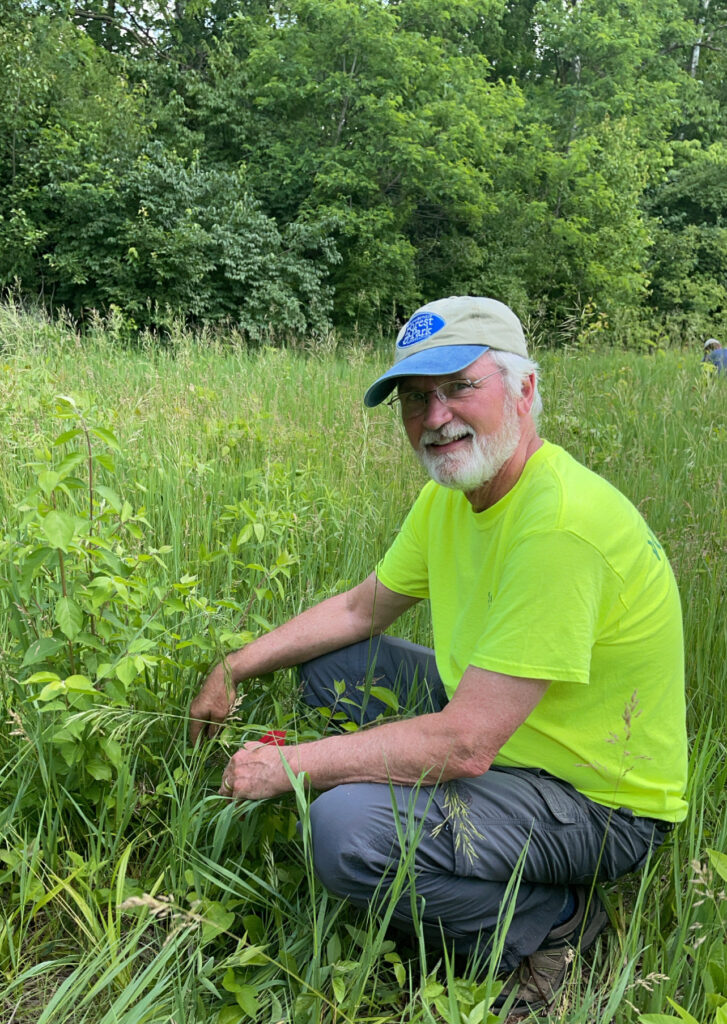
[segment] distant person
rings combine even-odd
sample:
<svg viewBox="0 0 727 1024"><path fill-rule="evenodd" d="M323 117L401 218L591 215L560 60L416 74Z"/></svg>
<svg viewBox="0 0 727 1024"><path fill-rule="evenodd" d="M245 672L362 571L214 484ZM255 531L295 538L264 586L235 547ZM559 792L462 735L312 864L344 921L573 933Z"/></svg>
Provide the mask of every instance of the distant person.
<svg viewBox="0 0 727 1024"><path fill-rule="evenodd" d="M702 362L711 364L715 366L718 372L723 372L727 371L727 351L717 339L711 338L704 342L704 352Z"/></svg>
<svg viewBox="0 0 727 1024"><path fill-rule="evenodd" d="M365 406L387 402L399 413L411 445L430 476L389 550L365 581L310 608L229 656L209 674L190 709L192 739L217 730L235 701L235 685L287 666L299 666L304 699L312 706L334 707L358 722L371 723L386 705L373 696L359 711L365 680L396 690L402 705L423 695L414 716L289 747L247 741L225 767L220 794L239 800L274 797L292 789L283 761L321 792L310 808L315 870L324 886L364 908L385 897L400 860L402 834L415 846L412 863L417 912L425 939L435 945L442 937L457 953L487 953L503 909L508 881L520 867L520 883L499 966L518 1011L552 1005L576 948L587 949L608 921L594 885L639 868L686 812L684 795L687 769L681 609L677 587L664 550L633 505L614 487L537 434L537 366L529 358L520 321L506 305L487 297L453 297L428 303L414 313L397 338L394 364L366 390ZM419 600L429 600L435 650L384 635L384 630ZM412 892L402 893L392 919L401 928L413 930Z"/></svg>

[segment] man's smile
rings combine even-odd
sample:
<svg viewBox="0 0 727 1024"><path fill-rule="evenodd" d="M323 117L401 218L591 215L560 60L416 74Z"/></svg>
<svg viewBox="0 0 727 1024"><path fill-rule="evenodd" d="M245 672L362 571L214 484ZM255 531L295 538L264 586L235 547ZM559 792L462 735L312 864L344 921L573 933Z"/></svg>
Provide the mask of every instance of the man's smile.
<svg viewBox="0 0 727 1024"><path fill-rule="evenodd" d="M421 444L423 448L441 454L455 450L463 443L470 443L473 438L473 430L465 426L450 427L437 431L425 431L422 436Z"/></svg>
<svg viewBox="0 0 727 1024"><path fill-rule="evenodd" d="M472 438L471 435L465 434L455 438L446 438L431 442L425 447L437 454L445 454L460 449L464 444L471 443Z"/></svg>

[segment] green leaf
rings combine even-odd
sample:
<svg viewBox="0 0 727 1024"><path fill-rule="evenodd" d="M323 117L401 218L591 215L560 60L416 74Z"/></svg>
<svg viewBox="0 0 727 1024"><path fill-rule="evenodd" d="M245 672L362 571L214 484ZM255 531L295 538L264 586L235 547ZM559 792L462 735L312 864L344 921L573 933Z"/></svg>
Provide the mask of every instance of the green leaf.
<svg viewBox="0 0 727 1024"><path fill-rule="evenodd" d="M110 781L112 778L112 772L111 768L108 764L97 759L92 759L85 763L86 769L91 776L98 781Z"/></svg>
<svg viewBox="0 0 727 1024"><path fill-rule="evenodd" d="M265 936L265 926L263 921L258 915L246 915L241 919L246 932L252 942L259 942L263 940Z"/></svg>
<svg viewBox="0 0 727 1024"><path fill-rule="evenodd" d="M106 443L111 448L118 452L122 450L119 442L111 431L105 428L96 426L91 428L90 433Z"/></svg>
<svg viewBox="0 0 727 1024"><path fill-rule="evenodd" d="M345 997L346 989L343 979L339 977L334 977L332 980L333 995L338 1003L342 1003Z"/></svg>
<svg viewBox="0 0 727 1024"><path fill-rule="evenodd" d="M233 969L229 968L224 975L222 981L222 986L227 992L235 993L242 987L243 983L238 980Z"/></svg>
<svg viewBox="0 0 727 1024"><path fill-rule="evenodd" d="M59 680L47 684L38 695L36 699L42 702L49 701L59 694L66 693L66 685L64 681Z"/></svg>
<svg viewBox="0 0 727 1024"><path fill-rule="evenodd" d="M326 951L327 958L329 963L335 963L341 957L341 944L340 939L337 933L334 933L329 940L327 944Z"/></svg>
<svg viewBox="0 0 727 1024"><path fill-rule="evenodd" d="M74 452L65 456L56 468L59 476L64 481L73 471L78 466L82 464L86 461L86 456L79 452Z"/></svg>
<svg viewBox="0 0 727 1024"><path fill-rule="evenodd" d="M375 686L371 686L370 693L372 696L377 698L394 711L397 712L399 709L399 702L397 696L388 687Z"/></svg>
<svg viewBox="0 0 727 1024"><path fill-rule="evenodd" d="M671 1015L656 1013L654 1014L647 1014L639 1015L639 1024L673 1024L673 1022L679 1020L679 1018Z"/></svg>
<svg viewBox="0 0 727 1024"><path fill-rule="evenodd" d="M235 547L240 547L249 541L252 535L252 528L251 524L247 524L240 532L235 543Z"/></svg>
<svg viewBox="0 0 727 1024"><path fill-rule="evenodd" d="M106 679L104 682L104 690L110 700L119 705L128 706L128 702L126 694L126 688L118 681L114 679Z"/></svg>
<svg viewBox="0 0 727 1024"><path fill-rule="evenodd" d="M56 711L67 711L68 709L66 704L60 700L51 700L38 706L38 713L48 713Z"/></svg>
<svg viewBox="0 0 727 1024"><path fill-rule="evenodd" d="M432 978L431 978L426 981L421 993L424 1000L433 1000L442 995L446 991L443 985Z"/></svg>
<svg viewBox="0 0 727 1024"><path fill-rule="evenodd" d="M701 976L705 991L708 1005L713 1008L721 1008L727 1001L727 949L723 936L718 936L710 947L706 960L706 964L701 972Z"/></svg>
<svg viewBox="0 0 727 1024"><path fill-rule="evenodd" d="M240 1009L236 1006L224 1006L219 1012L217 1019L217 1024L240 1024L241 1018Z"/></svg>
<svg viewBox="0 0 727 1024"><path fill-rule="evenodd" d="M256 1018L259 1012L260 1006L257 996L258 989L251 985L244 985L236 993L236 998L239 1005L249 1017Z"/></svg>
<svg viewBox="0 0 727 1024"><path fill-rule="evenodd" d="M119 742L113 738L107 737L100 737L99 743L105 755L113 766L118 770L122 767L123 761L123 751Z"/></svg>
<svg viewBox="0 0 727 1024"><path fill-rule="evenodd" d="M118 679L127 687L131 685L138 675L135 658L131 657L126 657L115 667L115 673Z"/></svg>
<svg viewBox="0 0 727 1024"><path fill-rule="evenodd" d="M95 694L98 692L93 685L91 681L88 677L77 674L69 676L64 681L69 692L89 692Z"/></svg>
<svg viewBox="0 0 727 1024"><path fill-rule="evenodd" d="M54 743L60 744L60 743L77 741L82 738L85 732L86 726L84 722L78 718L66 717L64 726L58 730L54 730L52 739Z"/></svg>
<svg viewBox="0 0 727 1024"><path fill-rule="evenodd" d="M677 1013L679 1017L688 1024L699 1024L699 1022L684 1008L675 1002L671 997L667 996L667 1000Z"/></svg>
<svg viewBox="0 0 727 1024"><path fill-rule="evenodd" d="M45 637L33 642L27 649L22 663L22 667L33 665L51 658L56 654L58 650L64 646L64 641L54 637Z"/></svg>
<svg viewBox="0 0 727 1024"><path fill-rule="evenodd" d="M262 966L270 962L270 958L264 953L264 946L246 946L230 957L230 961L236 966L250 966L248 965ZM224 927L228 928L231 921Z"/></svg>
<svg viewBox="0 0 727 1024"><path fill-rule="evenodd" d="M23 681L25 684L38 683L46 683L60 680L60 676L55 673L46 671L42 671L33 674L27 679Z"/></svg>
<svg viewBox="0 0 727 1024"><path fill-rule="evenodd" d="M208 941L220 933L229 929L235 920L235 916L234 912L228 911L219 902L211 901L198 911L203 916L204 920L202 928L202 939L203 943Z"/></svg>
<svg viewBox="0 0 727 1024"><path fill-rule="evenodd" d="M79 436L82 432L80 428L75 428L62 433L53 441L54 446L59 446Z"/></svg>
<svg viewBox="0 0 727 1024"><path fill-rule="evenodd" d="M138 654L149 650L155 646L154 641L144 637L136 637L129 645L128 650L129 654Z"/></svg>
<svg viewBox="0 0 727 1024"><path fill-rule="evenodd" d="M369 939L366 931L353 925L347 924L345 926L347 931L355 943L363 949L367 948L367 944Z"/></svg>
<svg viewBox="0 0 727 1024"><path fill-rule="evenodd" d="M55 619L64 635L70 640L73 640L81 630L83 623L83 613L80 607L72 598L66 597L61 597L57 602L55 608Z"/></svg>
<svg viewBox="0 0 727 1024"><path fill-rule="evenodd" d="M122 501L119 495L113 490L103 485L96 485L96 493L103 497L117 514L121 511Z"/></svg>
<svg viewBox="0 0 727 1024"><path fill-rule="evenodd" d="M711 865L724 881L727 881L727 854L721 852L713 849L708 849L707 851Z"/></svg>
<svg viewBox="0 0 727 1024"><path fill-rule="evenodd" d="M49 496L60 481L60 476L58 473L51 471L43 471L38 474L38 483L41 489L46 496Z"/></svg>
<svg viewBox="0 0 727 1024"><path fill-rule="evenodd" d="M24 583L32 577L35 570L47 560L49 556L55 553L56 549L52 547L44 546L37 548L26 557L22 564L22 578Z"/></svg>
<svg viewBox="0 0 727 1024"><path fill-rule="evenodd" d="M55 511L50 511L41 521L41 528L45 536L53 547L58 548L66 553L76 532L76 521L73 516Z"/></svg>

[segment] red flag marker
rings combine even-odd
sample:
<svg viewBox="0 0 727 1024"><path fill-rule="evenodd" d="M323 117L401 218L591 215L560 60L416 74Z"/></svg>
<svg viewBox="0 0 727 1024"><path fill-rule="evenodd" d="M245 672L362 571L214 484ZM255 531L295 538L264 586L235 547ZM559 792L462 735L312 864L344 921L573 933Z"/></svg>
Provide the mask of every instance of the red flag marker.
<svg viewBox="0 0 727 1024"><path fill-rule="evenodd" d="M276 746L285 746L286 730L270 730L260 737L259 742L268 744L272 744Z"/></svg>

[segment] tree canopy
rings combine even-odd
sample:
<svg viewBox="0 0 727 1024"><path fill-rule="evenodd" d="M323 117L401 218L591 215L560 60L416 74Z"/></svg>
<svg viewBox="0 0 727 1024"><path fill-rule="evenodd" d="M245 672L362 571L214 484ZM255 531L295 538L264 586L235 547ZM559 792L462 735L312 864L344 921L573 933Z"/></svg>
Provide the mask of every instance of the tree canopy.
<svg viewBox="0 0 727 1024"><path fill-rule="evenodd" d="M558 323L589 308L600 322L636 322L647 314L672 323L723 323L727 317L727 129L724 103L727 0L666 0L657 7L642 0L146 0L0 0L0 218L0 285L81 317L114 309L138 326L161 326L171 317L234 324L251 336L341 328L386 329L424 300L453 293L491 294L513 305L522 316L546 316Z"/></svg>

